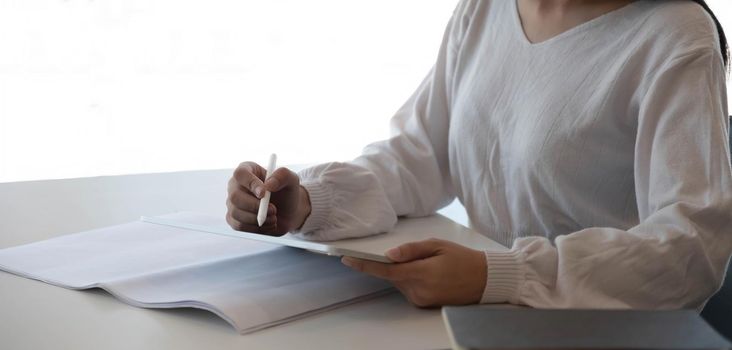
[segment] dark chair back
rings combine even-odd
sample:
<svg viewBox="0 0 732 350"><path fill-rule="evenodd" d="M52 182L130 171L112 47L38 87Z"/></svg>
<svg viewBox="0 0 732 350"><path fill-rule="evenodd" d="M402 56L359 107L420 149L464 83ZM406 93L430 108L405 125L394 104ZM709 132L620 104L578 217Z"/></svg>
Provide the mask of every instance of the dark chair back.
<svg viewBox="0 0 732 350"><path fill-rule="evenodd" d="M727 338L732 340L732 260L729 261L723 285L719 291L709 300L701 314L703 318L707 320L715 329ZM732 149L732 128L730 131L730 146ZM732 234L731 231L726 234ZM729 228L732 232L732 227Z"/></svg>
<svg viewBox="0 0 732 350"><path fill-rule="evenodd" d="M702 317L713 327L720 333L728 339L732 340L732 266L728 266L726 276L722 287L707 303L701 314Z"/></svg>

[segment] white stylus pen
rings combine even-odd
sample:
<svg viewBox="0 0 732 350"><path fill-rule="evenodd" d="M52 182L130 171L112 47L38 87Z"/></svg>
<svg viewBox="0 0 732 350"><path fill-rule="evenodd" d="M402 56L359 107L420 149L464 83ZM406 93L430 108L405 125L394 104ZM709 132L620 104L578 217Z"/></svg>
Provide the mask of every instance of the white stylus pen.
<svg viewBox="0 0 732 350"><path fill-rule="evenodd" d="M266 220L271 193L269 191L265 191L265 193L263 197L260 201L257 217L257 221L260 228ZM276 154L270 154L269 162L267 170L265 177L265 181L271 176L274 171L276 167Z"/></svg>

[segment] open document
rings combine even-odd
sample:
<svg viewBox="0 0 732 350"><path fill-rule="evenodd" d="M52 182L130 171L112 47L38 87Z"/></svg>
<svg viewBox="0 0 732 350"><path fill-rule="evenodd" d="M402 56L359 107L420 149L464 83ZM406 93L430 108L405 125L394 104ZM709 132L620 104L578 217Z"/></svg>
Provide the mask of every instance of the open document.
<svg viewBox="0 0 732 350"><path fill-rule="evenodd" d="M339 258L311 253L304 250L268 243L149 223L140 221L73 234L35 243L0 250L0 269L25 277L72 289L103 288L123 302L139 307L152 308L194 307L211 311L228 322L241 333L248 333L368 298L391 292L393 288L388 283L351 270L340 263ZM199 225L218 226L222 218L190 213L181 213L163 216L167 219Z"/></svg>

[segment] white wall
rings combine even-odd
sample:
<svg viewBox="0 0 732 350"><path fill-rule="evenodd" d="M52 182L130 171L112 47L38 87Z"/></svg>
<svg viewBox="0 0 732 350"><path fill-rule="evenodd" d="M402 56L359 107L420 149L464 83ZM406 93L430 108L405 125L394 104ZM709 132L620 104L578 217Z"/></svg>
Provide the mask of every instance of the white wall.
<svg viewBox="0 0 732 350"><path fill-rule="evenodd" d="M277 151L281 163L304 163L349 159L357 155L365 144L388 136L388 119L417 86L433 62L443 31L456 0L377 0L358 2L345 0L218 0L196 1L166 0L0 0L0 182L39 179L231 167L247 159L264 162L269 152ZM710 0L711 4L732 34L732 8L727 0Z"/></svg>

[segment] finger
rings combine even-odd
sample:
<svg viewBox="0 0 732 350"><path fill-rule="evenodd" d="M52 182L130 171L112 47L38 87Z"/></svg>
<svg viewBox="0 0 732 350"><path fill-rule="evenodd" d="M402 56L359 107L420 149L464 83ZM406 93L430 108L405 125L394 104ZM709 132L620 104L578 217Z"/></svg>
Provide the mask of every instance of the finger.
<svg viewBox="0 0 732 350"><path fill-rule="evenodd" d="M250 193L246 192L246 190L237 190L239 191L232 192L227 199L227 208L234 208L254 213L258 213L259 210L260 200L255 197ZM276 207L273 203L269 203L267 210L267 215L276 215L277 212Z"/></svg>
<svg viewBox="0 0 732 350"><path fill-rule="evenodd" d="M238 228L241 224L241 223L232 218L228 213L225 218L230 227L235 230L238 230Z"/></svg>
<svg viewBox="0 0 732 350"><path fill-rule="evenodd" d="M244 192L244 190L236 190L238 191L231 192L228 199L231 204L236 208L242 210L250 212L256 212L259 210L259 206L260 200L250 193Z"/></svg>
<svg viewBox="0 0 732 350"><path fill-rule="evenodd" d="M299 184L299 177L295 173L288 169L283 167L278 169L274 171L270 177L265 180L264 186L266 190L272 192L276 192L289 185L294 185Z"/></svg>
<svg viewBox="0 0 732 350"><path fill-rule="evenodd" d="M260 228L257 224L249 225L245 225L242 227L242 231L255 233L268 236L273 236L278 237L283 235L285 233L279 233L278 226L277 222L271 223L265 222Z"/></svg>
<svg viewBox="0 0 732 350"><path fill-rule="evenodd" d="M229 215L234 219L239 222L246 225L258 225L257 218L257 214L251 212L240 210L236 208L231 208L229 211ZM271 215L267 215L263 226L270 224L275 224L277 219L276 215L272 214Z"/></svg>
<svg viewBox="0 0 732 350"><path fill-rule="evenodd" d="M355 270L380 278L392 281L398 281L414 279L421 275L421 272L418 266L412 266L412 264L389 264L354 258L350 257L343 257L341 261L345 265L350 267Z"/></svg>
<svg viewBox="0 0 732 350"><path fill-rule="evenodd" d="M263 181L266 170L257 164L252 162L245 162L240 164L234 172L233 178L235 179L238 184L251 192L258 198L262 198L264 194Z"/></svg>
<svg viewBox="0 0 732 350"><path fill-rule="evenodd" d="M226 220L232 229L239 231L254 233L260 233L268 235L272 235L268 232L273 232L277 229L276 221L270 222L265 222L263 226L260 227L256 224L246 224L242 223L228 215L227 214Z"/></svg>
<svg viewBox="0 0 732 350"><path fill-rule="evenodd" d="M415 260L427 258L436 255L447 243L446 241L435 239L428 239L426 240L407 243L391 249L386 252L386 256L394 262L407 262Z"/></svg>
<svg viewBox="0 0 732 350"><path fill-rule="evenodd" d="M239 227L238 231L253 233L271 236L280 236L272 233L276 230L276 224L273 225L269 224L265 224L260 227L256 224L252 225L243 224Z"/></svg>
<svg viewBox="0 0 732 350"><path fill-rule="evenodd" d="M235 220L242 224L250 225L257 223L256 216L258 216L254 213L248 212L235 208L231 208L229 211L229 215Z"/></svg>
<svg viewBox="0 0 732 350"><path fill-rule="evenodd" d="M257 225L245 224L235 219L229 215L227 215L226 220L230 227L235 230L248 232L257 233L261 230L274 230L276 227L276 223L265 223L261 228Z"/></svg>
<svg viewBox="0 0 732 350"><path fill-rule="evenodd" d="M227 189L228 193L232 193L232 192L240 190L244 190L248 191L242 186L238 183L236 179L232 176L229 180L228 182Z"/></svg>

